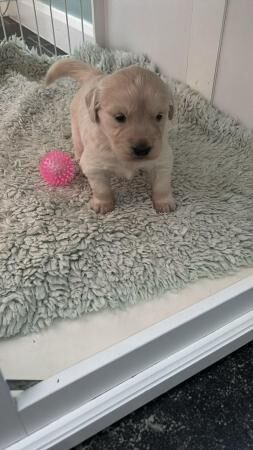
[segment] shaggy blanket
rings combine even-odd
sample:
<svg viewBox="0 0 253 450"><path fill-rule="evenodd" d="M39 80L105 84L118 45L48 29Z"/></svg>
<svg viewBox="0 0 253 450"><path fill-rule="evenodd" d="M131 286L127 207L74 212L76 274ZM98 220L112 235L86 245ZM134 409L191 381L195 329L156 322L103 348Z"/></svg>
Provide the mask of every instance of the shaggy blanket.
<svg viewBox="0 0 253 450"><path fill-rule="evenodd" d="M58 318L77 318L83 314L108 308L116 308L151 298L168 290L176 290L203 277L213 278L236 271L239 267L253 264L253 133L217 110L197 93L184 84L172 83L177 106L176 122L169 136L175 158L173 184L178 207L173 214L157 214L152 207L149 190L144 177L140 176L131 181L113 180L117 203L116 210L105 216L97 215L87 207L90 191L86 180L79 171L71 187L52 189L45 185L39 175L38 166L41 156L51 149L56 148L72 153L70 127L69 104L77 88L75 81L63 80L46 89L40 81L53 60L30 51L16 40L0 44L0 302L0 336L5 337L42 330ZM107 72L135 63L158 71L147 57L116 51L106 50L87 44L79 51L77 56Z"/></svg>

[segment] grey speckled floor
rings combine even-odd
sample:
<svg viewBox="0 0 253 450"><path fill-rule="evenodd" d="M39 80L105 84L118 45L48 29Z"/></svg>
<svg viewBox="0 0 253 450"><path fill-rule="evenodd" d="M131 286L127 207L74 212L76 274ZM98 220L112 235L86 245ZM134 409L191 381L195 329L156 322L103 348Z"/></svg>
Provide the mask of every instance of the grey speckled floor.
<svg viewBox="0 0 253 450"><path fill-rule="evenodd" d="M233 354L143 407L74 449L77 450L195 450L214 450L218 449L235 450L253 449L253 342Z"/></svg>

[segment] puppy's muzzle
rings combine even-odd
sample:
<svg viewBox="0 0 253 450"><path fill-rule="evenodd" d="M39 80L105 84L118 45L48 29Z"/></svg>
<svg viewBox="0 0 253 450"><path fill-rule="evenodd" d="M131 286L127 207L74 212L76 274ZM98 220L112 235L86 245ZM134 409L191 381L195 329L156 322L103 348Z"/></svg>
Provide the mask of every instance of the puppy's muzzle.
<svg viewBox="0 0 253 450"><path fill-rule="evenodd" d="M140 158L144 158L149 154L152 149L152 147L145 142L141 142L137 144L133 146L132 145L132 150L135 157Z"/></svg>

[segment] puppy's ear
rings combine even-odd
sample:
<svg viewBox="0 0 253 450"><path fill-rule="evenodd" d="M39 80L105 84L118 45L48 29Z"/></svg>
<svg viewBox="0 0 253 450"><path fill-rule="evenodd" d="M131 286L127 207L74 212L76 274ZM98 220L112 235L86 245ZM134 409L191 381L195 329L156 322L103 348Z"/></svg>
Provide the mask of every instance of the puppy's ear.
<svg viewBox="0 0 253 450"><path fill-rule="evenodd" d="M168 119L171 120L173 119L174 113L174 105L172 104L169 105L168 115Z"/></svg>
<svg viewBox="0 0 253 450"><path fill-rule="evenodd" d="M98 112L100 108L99 100L98 95L98 89L96 88L92 88L87 94L85 98L86 104L87 107L89 112L90 118L92 121L93 122L97 122L99 121Z"/></svg>

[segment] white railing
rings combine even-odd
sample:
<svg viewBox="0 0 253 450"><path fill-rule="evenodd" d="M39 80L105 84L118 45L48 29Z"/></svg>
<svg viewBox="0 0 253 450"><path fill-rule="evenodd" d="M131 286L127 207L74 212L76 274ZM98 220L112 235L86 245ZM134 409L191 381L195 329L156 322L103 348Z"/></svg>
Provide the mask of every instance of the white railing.
<svg viewBox="0 0 253 450"><path fill-rule="evenodd" d="M94 13L97 9L96 5L92 1L92 23L86 20L84 16L83 0L74 0L80 3L80 17L76 17L69 13L70 0L62 0L63 11L55 8L51 0L46 4L38 0L0 0L0 15L1 25L3 32L4 39L8 39L10 36L8 32L8 27L5 22L7 16L16 21L19 25L19 35L25 43L25 38L24 27L34 32L37 37L37 47L40 54L44 53L41 41L42 38L53 44L55 56L60 49L67 53L72 53L73 49L78 47L87 40L95 41L95 20Z"/></svg>

